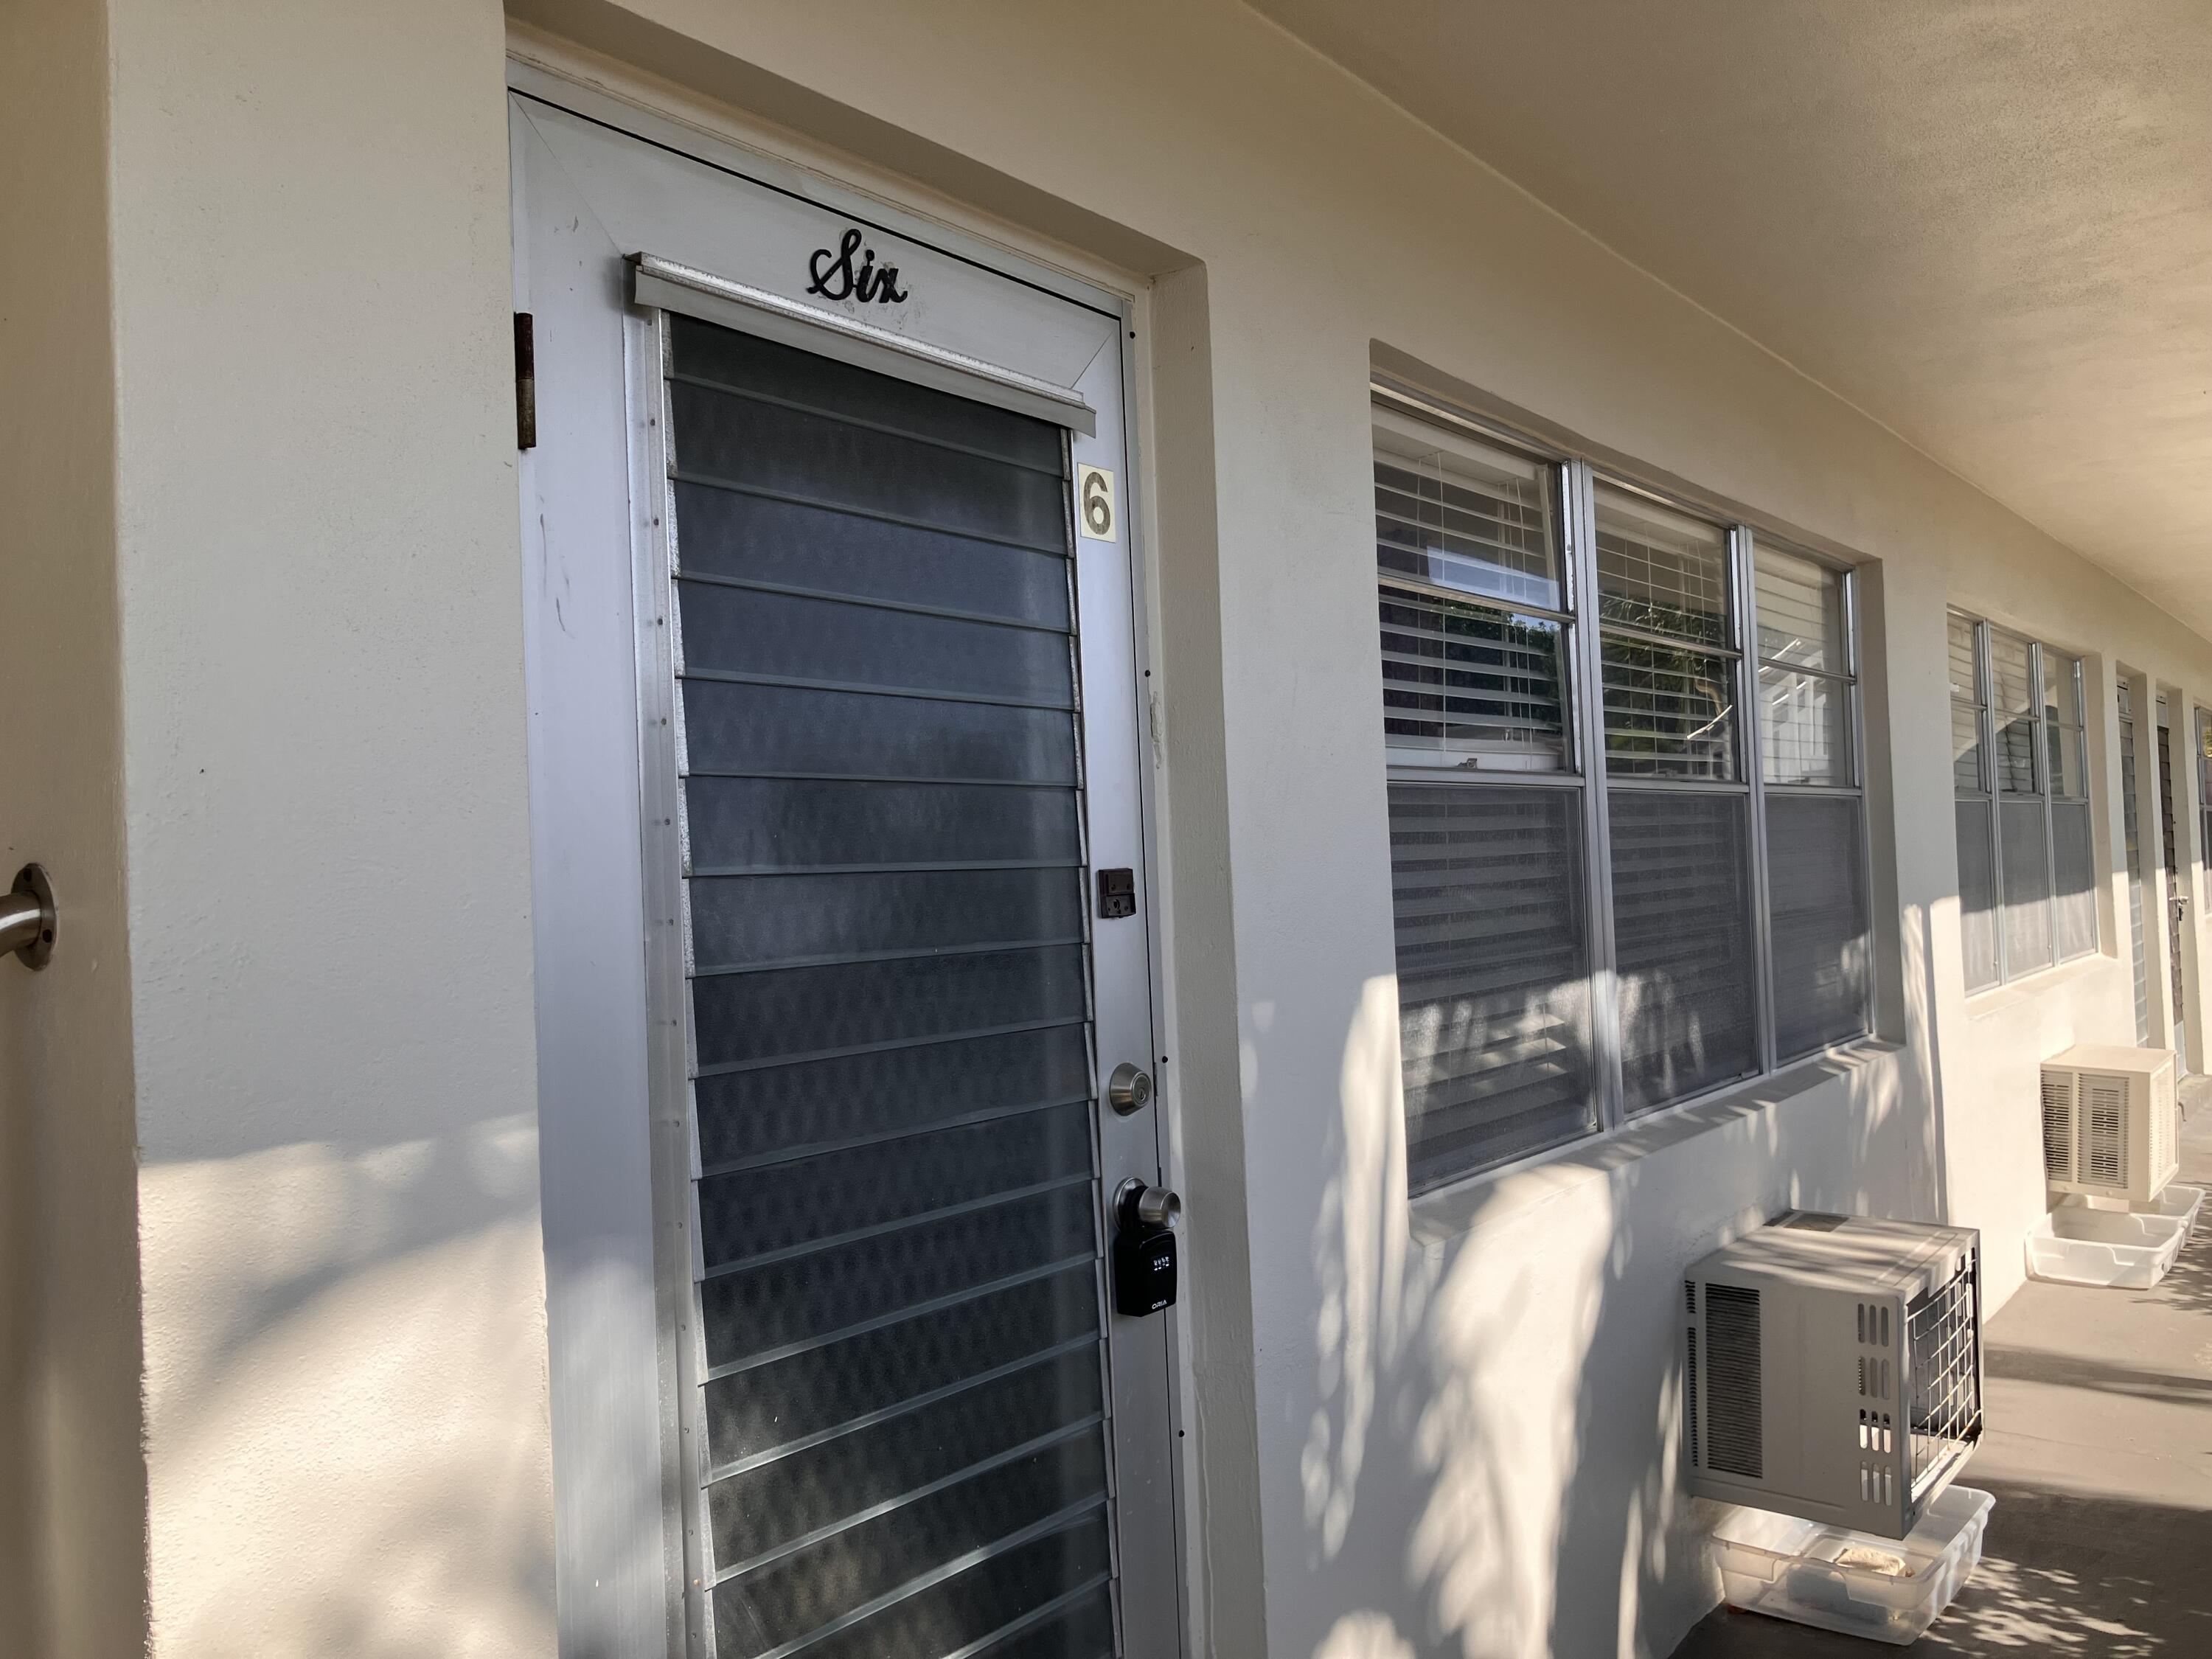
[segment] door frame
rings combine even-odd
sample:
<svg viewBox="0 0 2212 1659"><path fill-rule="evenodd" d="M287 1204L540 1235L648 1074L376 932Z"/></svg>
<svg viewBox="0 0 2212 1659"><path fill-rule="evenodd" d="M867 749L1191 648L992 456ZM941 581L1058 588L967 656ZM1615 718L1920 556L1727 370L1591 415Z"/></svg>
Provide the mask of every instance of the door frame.
<svg viewBox="0 0 2212 1659"><path fill-rule="evenodd" d="M588 76L533 38L522 51L511 50L506 89L535 97L656 147L804 198L831 214L869 222L992 272L1119 319L1122 465L1121 515L1128 578L1133 683L1113 692L1131 697L1137 763L1132 769L1141 860L1146 994L1156 1041L1153 1139L1162 1180L1180 1186L1179 1090L1162 1060L1174 1051L1173 1006L1167 981L1165 898L1160 880L1158 780L1152 775L1155 744L1147 685L1155 666L1152 646L1151 507L1145 462L1146 289L997 223L932 199L927 211L887 195L885 181L847 182L853 168L802 154L779 131L773 148L736 118L716 110L712 132L702 123L702 112L636 87L610 91L603 71ZM1166 1373L1165 1461L1178 1651L1191 1651L1198 1549L1184 1434L1190 1388L1182 1321L1188 1295L1164 1318ZM696 1529L683 1523L682 1508L691 1500L679 1479L680 1458L664 1460L662 1553L666 1571L689 1583L686 1540ZM556 1582L561 1592L562 1650L584 1640L592 1620L572 1626L566 1604L585 1585L597 1590L601 1564L574 1557L568 1539L556 1535ZM655 1358L664 1380L674 1371L675 1302L689 1286L682 1277L662 1271L653 1279L663 1351ZM543 534L533 542L527 524L538 500L526 455L517 473L526 525L526 559L534 577L545 577ZM637 470L651 465L649 447L632 442L629 453L634 537L655 536ZM641 903L650 915L677 876L641 844ZM561 1217L550 1203L543 1214L548 1253L549 1322L558 1293ZM665 556L638 557L653 544L638 540L630 563L634 605L644 599L652 571L666 572ZM677 1395L664 1387L662 1435L672 1447L679 1438ZM655 1233L667 1220L665 1164L652 1183ZM668 1630L671 1653L688 1652L691 1620L677 1616ZM636 755L641 789L653 787L654 750L641 742ZM647 1091L656 1139L666 1142L658 1106L665 1092L654 1085ZM517 248L526 234L524 193L519 174L514 183ZM632 352L623 376L633 416L640 410ZM517 259L516 309L530 310L523 263ZM655 1042L648 1068L658 1073L668 1063L665 1047ZM556 1514L562 1413L556 1400ZM673 1035L678 1073L684 1066L684 1033ZM634 316L624 324L627 337L641 327ZM689 1146L679 1177L689 1185ZM1097 1059L1101 1074L1111 1062L1102 1050ZM651 1156L660 1165L666 1148L656 1146ZM644 659L634 685L644 691ZM533 720L541 700L532 687ZM549 1086L541 1073L541 1102Z"/></svg>

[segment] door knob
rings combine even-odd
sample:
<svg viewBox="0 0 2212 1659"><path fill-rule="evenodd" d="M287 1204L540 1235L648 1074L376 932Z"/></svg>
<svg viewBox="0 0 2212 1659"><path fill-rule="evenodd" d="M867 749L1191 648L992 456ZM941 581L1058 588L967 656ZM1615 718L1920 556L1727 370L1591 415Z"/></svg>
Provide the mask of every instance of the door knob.
<svg viewBox="0 0 2212 1659"><path fill-rule="evenodd" d="M1169 1189L1154 1187L1133 1177L1125 1181L1116 1193L1116 1217L1125 1229L1148 1231L1171 1229L1181 1216L1182 1202L1178 1194Z"/></svg>
<svg viewBox="0 0 2212 1659"><path fill-rule="evenodd" d="M44 968L51 958L56 931L57 919L52 888L41 866L34 863L25 865L15 877L11 891L0 900L0 951L13 951L25 965L33 969Z"/></svg>

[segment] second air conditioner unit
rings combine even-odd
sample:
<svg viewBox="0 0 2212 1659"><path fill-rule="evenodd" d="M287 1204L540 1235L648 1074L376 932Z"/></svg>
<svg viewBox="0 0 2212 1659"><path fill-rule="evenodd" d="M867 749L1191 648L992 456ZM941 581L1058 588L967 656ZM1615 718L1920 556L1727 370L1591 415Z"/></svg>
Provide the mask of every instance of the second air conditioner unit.
<svg viewBox="0 0 2212 1659"><path fill-rule="evenodd" d="M1697 1495L1903 1539L1962 1465L1983 1431L1983 1375L1978 1234L1972 1230L1795 1211L1706 1256L1686 1277L1683 1420L1687 1485Z"/></svg>
<svg viewBox="0 0 2212 1659"><path fill-rule="evenodd" d="M2045 1175L2051 1190L2147 1204L2154 1202L2178 1171L2179 1108L2175 1058L2172 1051L2086 1045L2075 1047L2042 1063L2041 1115Z"/></svg>

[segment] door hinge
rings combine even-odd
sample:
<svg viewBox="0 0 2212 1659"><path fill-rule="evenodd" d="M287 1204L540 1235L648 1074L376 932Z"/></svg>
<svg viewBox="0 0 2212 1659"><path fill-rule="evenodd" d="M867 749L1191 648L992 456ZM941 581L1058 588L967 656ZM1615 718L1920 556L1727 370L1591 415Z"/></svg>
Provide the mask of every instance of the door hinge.
<svg viewBox="0 0 2212 1659"><path fill-rule="evenodd" d="M514 313L517 434L518 449L527 450L537 447L537 422L534 355L534 328L532 313Z"/></svg>

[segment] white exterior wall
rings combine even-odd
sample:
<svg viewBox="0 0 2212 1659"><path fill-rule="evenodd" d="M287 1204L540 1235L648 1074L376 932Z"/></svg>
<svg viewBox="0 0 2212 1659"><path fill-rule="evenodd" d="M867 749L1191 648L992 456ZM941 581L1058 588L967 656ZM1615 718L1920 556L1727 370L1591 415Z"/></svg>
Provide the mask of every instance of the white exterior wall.
<svg viewBox="0 0 2212 1659"><path fill-rule="evenodd" d="M2124 899L2107 884L2104 956L1969 1003L1960 975L1942 621L1947 601L2090 653L2106 842L2118 841L2112 665L2212 696L2212 647L1715 319L1620 259L1231 0L1043 9L1008 3L532 0L529 18L688 87L665 97L726 100L1158 283L1142 342L1173 1020L1165 1078L1192 1224L1184 1333L1201 1644L1220 1655L1662 1654L1711 1601L1672 1468L1672 1357L1680 1269L1722 1236L1786 1202L1930 1215L1982 1226L1996 1297L2018 1281L2021 1230L2040 1206L2033 1064L2075 1040L2131 1041ZM501 16L487 3L316 9L112 0L112 206L122 691L155 1644L161 1654L551 1651L550 1522L537 1191L516 495L511 446ZM1881 565L1867 635L1877 912L1895 917L1880 1044L1513 1177L1407 1205L1404 1194L1374 601L1367 375L1379 349Z"/></svg>
<svg viewBox="0 0 2212 1659"><path fill-rule="evenodd" d="M112 6L113 205L125 753L137 1082L153 1649L164 1655L550 1652L552 1603L544 1270L537 1196L534 1048L501 20L495 10L422 1L344 8L119 0Z"/></svg>

